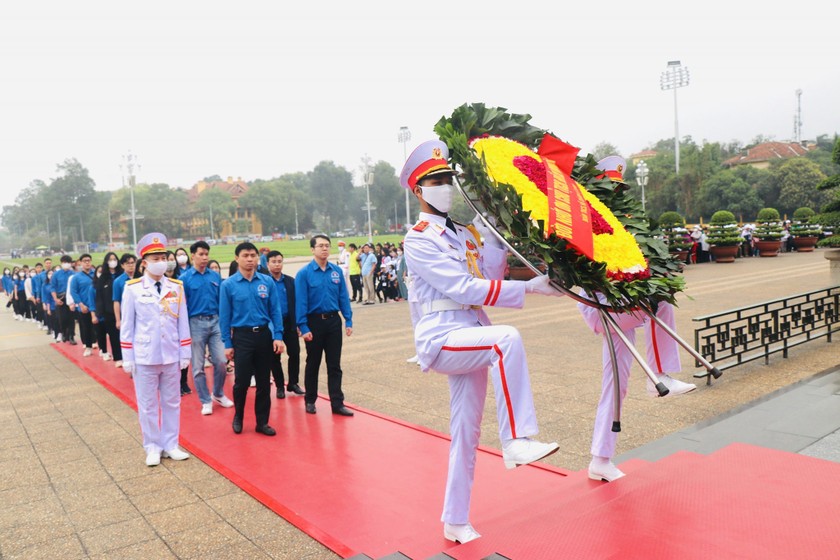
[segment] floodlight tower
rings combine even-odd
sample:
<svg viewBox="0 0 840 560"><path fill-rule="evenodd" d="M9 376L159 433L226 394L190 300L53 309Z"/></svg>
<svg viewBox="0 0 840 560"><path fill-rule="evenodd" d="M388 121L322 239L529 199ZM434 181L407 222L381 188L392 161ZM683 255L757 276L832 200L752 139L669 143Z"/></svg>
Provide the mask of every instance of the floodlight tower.
<svg viewBox="0 0 840 560"><path fill-rule="evenodd" d="M677 89L689 85L689 72L687 67L682 67L680 61L668 61L666 71L661 74L660 79L660 84L662 91L674 89L675 136L675 158L676 174L679 175L679 140L678 123L677 100Z"/></svg>
<svg viewBox="0 0 840 560"><path fill-rule="evenodd" d="M404 153L404 163L407 158L407 143L411 138L411 134L407 126L401 126L398 133L398 142L403 143ZM411 222L410 223L409 202L409 190L406 188L405 199L405 206L406 210L405 227L407 228ZM395 231L396 229L396 222L395 224Z"/></svg>

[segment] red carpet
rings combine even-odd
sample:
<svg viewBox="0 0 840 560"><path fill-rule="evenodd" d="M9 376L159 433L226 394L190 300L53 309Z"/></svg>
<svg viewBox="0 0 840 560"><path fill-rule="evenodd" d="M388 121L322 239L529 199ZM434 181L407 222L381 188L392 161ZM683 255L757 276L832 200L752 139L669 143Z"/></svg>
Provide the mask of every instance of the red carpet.
<svg viewBox="0 0 840 560"><path fill-rule="evenodd" d="M484 537L462 546L443 540L440 515L448 452L448 436L354 407L355 418L333 417L326 399L319 400L318 415L305 415L301 396L273 402L271 423L279 433L273 439L255 433L251 392L242 435L236 436L230 428L233 411L215 406L213 416L203 417L195 393L183 399L181 441L184 447L283 517L345 558L360 553L376 558L399 551L416 560L444 553L460 560L481 559L495 553L516 560L614 558L666 559L751 558L840 558L840 464L746 445L734 445L708 456L682 452L652 464L634 460L621 466L630 475L610 485L591 481L585 475L540 465L506 471L497 451L482 448L478 459L472 521ZM54 346L129 405L134 406L133 384L125 374L96 357L81 358L81 347Z"/></svg>

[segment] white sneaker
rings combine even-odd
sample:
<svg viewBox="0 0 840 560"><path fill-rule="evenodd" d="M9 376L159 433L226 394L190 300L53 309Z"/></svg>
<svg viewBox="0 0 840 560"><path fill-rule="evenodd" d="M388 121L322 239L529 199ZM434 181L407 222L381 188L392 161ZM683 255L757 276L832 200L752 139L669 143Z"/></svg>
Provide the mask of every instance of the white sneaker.
<svg viewBox="0 0 840 560"><path fill-rule="evenodd" d="M207 359L205 359L204 364L204 368L212 367L212 363Z"/></svg>
<svg viewBox="0 0 840 560"><path fill-rule="evenodd" d="M255 387L256 385L255 377L253 376L252 375L250 382L250 387Z"/></svg>
<svg viewBox="0 0 840 560"><path fill-rule="evenodd" d="M229 408L234 406L234 402L225 395L223 395L220 397L213 395L211 399L221 406L225 408Z"/></svg>
<svg viewBox="0 0 840 560"><path fill-rule="evenodd" d="M107 353L102 353L101 356L102 360L107 362L112 360L112 358L110 354L106 352Z"/></svg>
<svg viewBox="0 0 840 560"><path fill-rule="evenodd" d="M415 353L415 355L411 357L406 360L407 363L417 363L419 362L419 358Z"/></svg>
<svg viewBox="0 0 840 560"><path fill-rule="evenodd" d="M161 452L161 456L170 458L175 461L180 461L188 459L190 455L179 448L175 446L173 449Z"/></svg>
<svg viewBox="0 0 840 560"><path fill-rule="evenodd" d="M161 453L158 451L151 451L147 453L146 460L146 465L150 467L157 466L160 464L161 458Z"/></svg>
<svg viewBox="0 0 840 560"><path fill-rule="evenodd" d="M122 360L119 360L114 362L114 366L117 368L121 368L123 364Z"/></svg>
<svg viewBox="0 0 840 560"><path fill-rule="evenodd" d="M526 437L511 440L503 444L503 459L506 468L510 469L537 461L551 455L559 449L559 445L555 442L551 443L542 443Z"/></svg>
<svg viewBox="0 0 840 560"><path fill-rule="evenodd" d="M211 415L213 410L213 407L212 402L208 402L210 403L206 403L202 404L201 413L203 415Z"/></svg>
<svg viewBox="0 0 840 560"><path fill-rule="evenodd" d="M61 334L57 334L55 338L55 340L58 344L59 343L63 342L63 335Z"/></svg>
<svg viewBox="0 0 840 560"><path fill-rule="evenodd" d="M461 525L457 525L445 523L444 526L444 535L445 539L462 544L472 541L481 537L481 536L469 523Z"/></svg>
<svg viewBox="0 0 840 560"><path fill-rule="evenodd" d="M83 357L87 357L92 355L92 352L91 348L86 347L83 353Z"/></svg>
<svg viewBox="0 0 840 560"><path fill-rule="evenodd" d="M94 349L98 349L98 343L94 342L92 345L93 350Z"/></svg>
<svg viewBox="0 0 840 560"><path fill-rule="evenodd" d="M21 320L21 316L19 315L15 315L15 319L16 321L20 321Z"/></svg>
<svg viewBox="0 0 840 560"><path fill-rule="evenodd" d="M696 385L694 384L682 382L666 374L659 376L659 379L670 391L664 396L667 397L679 395L690 392L696 389ZM659 397L659 394L653 382L649 379L647 379L647 392L650 396Z"/></svg>
<svg viewBox="0 0 840 560"><path fill-rule="evenodd" d="M613 461L607 460L606 462L597 460L593 458L588 468L588 475L590 479L600 481L611 482L625 476L626 475L611 462Z"/></svg>

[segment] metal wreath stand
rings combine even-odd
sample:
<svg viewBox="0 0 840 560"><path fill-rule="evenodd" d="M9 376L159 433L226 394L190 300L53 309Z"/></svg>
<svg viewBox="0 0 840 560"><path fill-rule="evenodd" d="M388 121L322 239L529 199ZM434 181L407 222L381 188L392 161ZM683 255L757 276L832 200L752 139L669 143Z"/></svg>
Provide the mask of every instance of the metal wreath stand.
<svg viewBox="0 0 840 560"><path fill-rule="evenodd" d="M650 380L655 386L660 397L667 395L669 390L657 377L646 361L622 331L610 313L627 312L623 310L618 310L611 306L581 296L560 283L549 278L549 283L552 287L578 302L597 309L606 334L611 329L628 350ZM485 212L479 209L475 203L467 194L456 175L454 179L455 186L470 207L480 219L484 226L496 236L512 255L530 270L538 276L543 275L541 271L513 247L486 217ZM640 304L639 309L660 327L666 334L672 338L696 360L716 379L722 375L721 371L715 367L658 317L652 309ZM605 336L610 354L614 380L615 402L612 432L621 432L620 413L620 390L619 375L613 340L611 336Z"/></svg>

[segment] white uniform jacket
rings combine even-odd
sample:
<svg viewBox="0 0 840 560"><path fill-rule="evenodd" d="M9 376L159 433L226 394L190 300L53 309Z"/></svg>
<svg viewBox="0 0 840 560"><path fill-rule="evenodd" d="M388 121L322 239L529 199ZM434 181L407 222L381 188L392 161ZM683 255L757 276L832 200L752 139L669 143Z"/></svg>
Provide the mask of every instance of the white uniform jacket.
<svg viewBox="0 0 840 560"><path fill-rule="evenodd" d="M191 359L191 339L185 293L181 282L164 276L161 280L161 293L158 295L154 280L145 274L142 278L130 280L126 284L121 305L121 324L120 337L123 360L141 365L156 365L177 363L182 359Z"/></svg>
<svg viewBox="0 0 840 560"><path fill-rule="evenodd" d="M415 345L422 370L427 371L439 353L448 333L459 328L492 324L481 306L520 308L524 306L525 282L502 281L507 254L505 250L482 245L474 229L455 224L457 234L447 228L443 217L420 212L418 223L407 233L404 242L404 255L413 280L408 301L417 307L420 316L415 327ZM455 305L462 305L464 309L451 309Z"/></svg>

